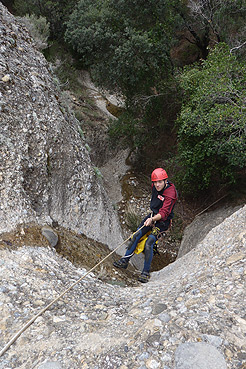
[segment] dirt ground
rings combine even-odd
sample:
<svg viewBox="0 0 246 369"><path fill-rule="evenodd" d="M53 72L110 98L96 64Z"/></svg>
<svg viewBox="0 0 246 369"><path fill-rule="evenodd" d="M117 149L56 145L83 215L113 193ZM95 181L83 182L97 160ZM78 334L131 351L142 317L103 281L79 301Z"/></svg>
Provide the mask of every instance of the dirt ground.
<svg viewBox="0 0 246 369"><path fill-rule="evenodd" d="M88 271L100 263L93 271L98 278L106 283L115 284L119 284L122 286L134 286L139 284L138 279L140 271L135 269L131 264L126 270L117 269L113 266L113 262L119 259L119 256L111 250L104 244L95 241L84 236L57 226L53 230L58 236L58 243L55 248L56 252L70 261L78 267L84 268ZM1 234L0 239L0 248L7 248L10 250L16 249L22 246L51 247L48 241L42 234L42 227L34 224L20 226L14 231ZM173 246L172 241L171 234L168 235L159 242L158 249L158 254L154 255L152 263L152 271L156 271L161 269L176 259L178 249Z"/></svg>
<svg viewBox="0 0 246 369"><path fill-rule="evenodd" d="M57 245L55 248L57 252L78 267L85 268L88 270L87 271L91 269L109 255L112 251L105 245L70 231L58 227L53 230L58 236L59 240ZM42 235L42 227L34 225L25 225L12 232L0 234L0 248L7 248L10 250L16 249L23 246L50 247L48 240ZM131 266L129 266L127 270L121 270L113 267L113 262L119 258L116 254L112 254L92 271L100 279L106 283L119 284L122 286L133 286L138 284L137 278L140 273Z"/></svg>

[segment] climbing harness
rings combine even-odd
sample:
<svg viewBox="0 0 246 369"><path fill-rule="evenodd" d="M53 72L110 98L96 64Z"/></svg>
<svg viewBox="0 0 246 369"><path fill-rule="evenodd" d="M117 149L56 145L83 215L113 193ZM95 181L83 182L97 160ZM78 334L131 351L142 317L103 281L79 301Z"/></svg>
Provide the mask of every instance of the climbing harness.
<svg viewBox="0 0 246 369"><path fill-rule="evenodd" d="M145 234L139 241L135 250L134 253L139 254L142 252L144 252L145 245L149 235L152 234L155 236L157 236L157 239L153 247L154 256L156 254L160 255L159 254L158 247L158 243L161 237L163 237L166 233L166 231L161 232L159 228L157 227L153 227L153 229ZM168 229L170 229L172 223L172 219L170 222L170 224Z"/></svg>
<svg viewBox="0 0 246 369"><path fill-rule="evenodd" d="M0 352L0 358L8 349L17 339L33 322L47 310L56 302L62 297L76 285L82 280L98 266L101 264L110 256L117 250L132 237L134 236L134 234L144 227L144 225L131 235L124 241L113 250L105 257L87 272L69 287L65 290L56 298L52 301L37 314L31 319L27 322L23 328L15 334L12 338Z"/></svg>
<svg viewBox="0 0 246 369"><path fill-rule="evenodd" d="M144 251L145 245L146 242L148 237L151 233L151 231L148 232L142 237L141 238L139 241L135 250L134 253L139 254Z"/></svg>

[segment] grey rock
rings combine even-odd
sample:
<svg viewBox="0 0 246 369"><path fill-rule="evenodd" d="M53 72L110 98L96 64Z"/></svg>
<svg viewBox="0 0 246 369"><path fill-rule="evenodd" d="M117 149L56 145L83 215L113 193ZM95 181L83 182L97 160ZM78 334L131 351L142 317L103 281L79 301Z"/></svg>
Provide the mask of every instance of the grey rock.
<svg viewBox="0 0 246 369"><path fill-rule="evenodd" d="M62 365L58 362L52 361L47 361L43 363L39 366L38 365L38 369L62 369Z"/></svg>
<svg viewBox="0 0 246 369"><path fill-rule="evenodd" d="M152 345L159 342L160 340L160 336L161 338L160 332L157 332L147 338L146 342L148 343L146 344Z"/></svg>
<svg viewBox="0 0 246 369"><path fill-rule="evenodd" d="M55 247L57 245L58 241L58 236L56 232L55 231L54 232L52 228L48 227L42 227L41 231L43 236L49 241L51 247Z"/></svg>
<svg viewBox="0 0 246 369"><path fill-rule="evenodd" d="M201 239L198 235L193 237L195 248L160 271L151 273L149 284L126 288L102 282L92 273L71 289L34 322L1 357L0 369L26 368L53 365L66 368L94 369L121 368L173 369L175 359L179 369L216 369L233 369L243 367L245 359L245 309L246 205L211 227L204 227L208 219L203 218L201 222L205 229ZM0 232L14 228L16 224L34 221L42 226L56 223L60 226L80 231L86 235L114 246L120 243L118 223L101 181L95 174L84 140L79 135L76 122L61 101L46 60L35 49L28 33L0 2L0 65L2 76L10 73L12 79L8 82L0 81L2 111L0 129L1 170L0 175L1 196L0 213ZM0 292L1 317L0 328L0 348L5 345L27 321L68 287L86 273L85 268L80 269L56 253L54 249L32 245L20 247L17 238L14 247L3 242L0 248L1 267L0 272L1 287ZM9 49L9 38L16 39L16 45ZM181 351L185 341L190 346ZM95 220L92 228L91 219Z"/></svg>
<svg viewBox="0 0 246 369"><path fill-rule="evenodd" d="M152 313L153 315L157 315L161 313L165 310L167 309L167 305L163 303L160 303L156 304L153 308Z"/></svg>
<svg viewBox="0 0 246 369"><path fill-rule="evenodd" d="M226 369L226 363L224 358L220 352L213 346L202 342L196 343L186 343L179 345L175 353L175 369Z"/></svg>
<svg viewBox="0 0 246 369"><path fill-rule="evenodd" d="M145 360L149 357L149 353L148 352L144 352L140 355L139 355L138 359L141 361Z"/></svg>
<svg viewBox="0 0 246 369"><path fill-rule="evenodd" d="M221 337L216 336L212 335L203 335L203 340L216 347L222 346L221 345L223 341L221 338Z"/></svg>
<svg viewBox="0 0 246 369"><path fill-rule="evenodd" d="M178 254L178 258L183 256L197 246L205 237L209 231L221 223L225 219L238 210L241 206L233 207L229 207L216 210L212 212L206 212L195 218L193 222L190 225L186 227L179 250Z"/></svg>
<svg viewBox="0 0 246 369"><path fill-rule="evenodd" d="M232 215L209 233L197 248L158 272L152 273L150 282L145 286L123 288L100 281L91 273L78 285L73 288L42 315L28 329L5 354L4 361L0 361L0 369L15 368L18 357L18 367L26 367L26 363L37 359L44 364L49 357L66 368L136 368L141 367L161 369L165 366L173 369L176 359L176 369L235 369L243 365L245 348L245 302L246 296L244 276L236 272L245 264L246 206ZM79 269L64 258L58 255L53 248L23 246L15 249L0 248L0 260L4 261L0 269L1 287L7 287L0 290L1 319L0 347L4 347L12 335L16 334L16 326L21 328L31 316L85 273L85 269ZM157 315L153 315L154 308L164 301L167 308ZM236 256L237 261L227 266L226 261ZM227 309L217 307L218 302L222 303ZM158 313L165 306L159 306ZM187 343L185 347L184 338Z"/></svg>
<svg viewBox="0 0 246 369"><path fill-rule="evenodd" d="M171 320L171 319L170 315L164 312L158 315L158 320L159 318L162 322L167 323Z"/></svg>
<svg viewBox="0 0 246 369"><path fill-rule="evenodd" d="M243 361L246 362L246 351L242 352L239 352L238 354L238 358Z"/></svg>

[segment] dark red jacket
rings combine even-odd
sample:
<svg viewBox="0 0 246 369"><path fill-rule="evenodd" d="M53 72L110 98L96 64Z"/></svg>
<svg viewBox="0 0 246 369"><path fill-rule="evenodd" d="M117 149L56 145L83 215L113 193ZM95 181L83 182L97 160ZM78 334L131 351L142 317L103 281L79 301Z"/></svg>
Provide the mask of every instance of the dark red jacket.
<svg viewBox="0 0 246 369"><path fill-rule="evenodd" d="M162 216L161 221L164 221L168 219L172 219L174 215L173 213L173 209L178 197L176 189L173 183L172 183L168 181L167 184L166 188L161 191L157 191L154 185L152 183L152 195L151 200L150 207L154 214L154 215L159 213Z"/></svg>

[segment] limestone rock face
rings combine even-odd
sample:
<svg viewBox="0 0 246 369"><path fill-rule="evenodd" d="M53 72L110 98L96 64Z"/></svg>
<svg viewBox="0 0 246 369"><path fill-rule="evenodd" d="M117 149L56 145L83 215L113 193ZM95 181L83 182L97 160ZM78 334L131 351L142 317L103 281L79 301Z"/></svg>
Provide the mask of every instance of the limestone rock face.
<svg viewBox="0 0 246 369"><path fill-rule="evenodd" d="M178 258L182 257L197 246L206 236L210 230L217 226L221 223L228 217L235 212L241 207L239 206L232 207L231 205L227 207L223 207L214 211L207 212L201 215L196 217L190 225L186 227L179 250L178 254Z"/></svg>
<svg viewBox="0 0 246 369"><path fill-rule="evenodd" d="M101 184L92 164L84 141L80 136L76 120L66 107L60 103L61 96L50 67L43 56L36 50L28 32L7 10L0 2L0 158L0 190L1 194L0 215L0 232L9 231L21 223L37 222L43 224L50 224L54 221L63 226L83 233L87 236L113 247L122 240L116 215Z"/></svg>

